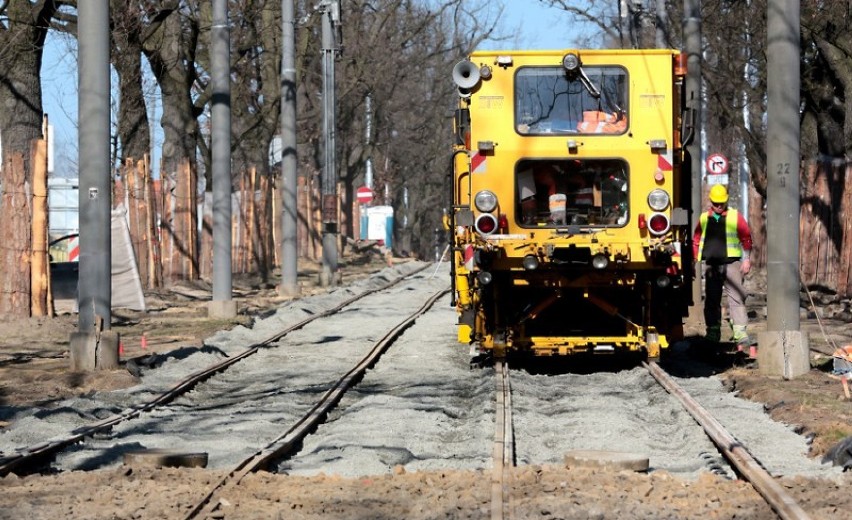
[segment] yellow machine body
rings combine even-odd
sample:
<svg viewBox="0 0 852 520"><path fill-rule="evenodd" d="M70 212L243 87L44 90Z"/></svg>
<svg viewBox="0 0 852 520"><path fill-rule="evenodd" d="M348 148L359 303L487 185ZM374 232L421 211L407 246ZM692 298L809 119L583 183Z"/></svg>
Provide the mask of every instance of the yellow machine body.
<svg viewBox="0 0 852 520"><path fill-rule="evenodd" d="M452 73L460 94L454 121L455 140L452 167L452 208L448 221L453 243L452 274L459 320L458 341L501 355L509 351L525 351L539 356L640 351L654 359L682 334L682 322L691 303L691 257L689 176L683 172L684 121L681 96L684 74L680 52L669 50L568 50L552 51L499 51L475 52L456 66Z"/></svg>

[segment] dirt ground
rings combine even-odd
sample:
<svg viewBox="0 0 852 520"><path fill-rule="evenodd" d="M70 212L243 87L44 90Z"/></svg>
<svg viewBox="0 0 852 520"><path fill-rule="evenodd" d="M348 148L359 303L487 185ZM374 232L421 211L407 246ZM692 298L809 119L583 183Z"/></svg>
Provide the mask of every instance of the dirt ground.
<svg viewBox="0 0 852 520"><path fill-rule="evenodd" d="M217 518L486 518L490 510L490 474L477 472L431 472L408 474L398 467L394 475L347 480L333 475L305 478L261 474L248 476L244 492L220 503ZM647 475L561 468L519 467L514 482L519 518L627 518L773 518L777 517L746 484L709 477L685 483L659 473ZM185 516L189 505L222 474L205 470L124 468L87 474L20 477L13 475L0 479L0 518L171 518ZM809 333L811 347L823 353L812 355L812 371L793 380L762 376L752 363L741 360L721 365L720 374L730 389L745 398L760 402L775 420L792 425L812 439L812 456L822 458L832 446L852 434L852 401L846 400L840 382L829 377L832 367L831 353L835 347L852 343L850 303L829 294L807 295L808 317L802 320L802 329ZM0 434L11 409L43 405L77 395L135 385L137 379L127 370L86 373L69 371L69 335L76 330L77 314L63 313L53 318L10 319L0 316ZM239 315L231 320L210 320L206 316L212 288L204 282L186 283L146 293L148 312L114 310L112 329L121 335L122 359L200 346L206 337L239 324L250 326L253 319L282 301L272 284L245 277L234 277L234 293ZM838 483L785 479L785 488L816 518L844 518L852 511L851 479L842 488ZM341 259L341 277L344 284L386 267L386 259L375 254ZM303 296L325 290L317 285L319 265L301 265L299 280ZM760 295L751 299L751 333L766 329ZM758 293L764 286L757 275L750 285ZM687 337L703 331L687 325ZM701 506L689 498L697 494L701 496Z"/></svg>

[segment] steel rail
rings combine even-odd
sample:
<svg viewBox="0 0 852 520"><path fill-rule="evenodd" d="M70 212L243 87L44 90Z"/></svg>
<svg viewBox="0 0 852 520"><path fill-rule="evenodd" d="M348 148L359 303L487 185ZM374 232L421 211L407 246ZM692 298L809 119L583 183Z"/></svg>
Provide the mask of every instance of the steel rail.
<svg viewBox="0 0 852 520"><path fill-rule="evenodd" d="M705 409L654 362L643 363L643 365L658 382L671 394L680 400L683 405L704 430L726 458L746 479L783 520L805 520L811 518L758 462L736 438L732 435Z"/></svg>
<svg viewBox="0 0 852 520"><path fill-rule="evenodd" d="M252 472L267 468L273 461L280 460L292 454L294 450L325 418L337 405L347 391L361 380L366 371L377 363L380 358L402 333L431 308L438 299L450 292L450 289L443 289L430 297L424 304L377 341L365 357L337 381L318 401L310 410L284 433L266 446L240 462L210 489L185 517L188 520L196 518L213 518L221 502L213 499L236 487L245 476Z"/></svg>
<svg viewBox="0 0 852 520"><path fill-rule="evenodd" d="M509 370L508 363L503 360L495 360L495 384L496 388L495 433L492 456L493 460L493 466L491 488L491 520L501 520L512 517L510 496L512 475L511 471L514 466L514 437L512 417L511 390L509 379Z"/></svg>
<svg viewBox="0 0 852 520"><path fill-rule="evenodd" d="M176 383L173 387L154 398L144 403L90 425L73 430L73 435L66 438L25 448L18 453L0 458L0 477L4 476L16 469L41 460L56 453L93 435L110 429L120 423L135 418L160 406L165 405L194 388L198 384L276 342L291 332L295 331L316 320L333 315L345 307L365 297L387 289L425 270L431 264L427 264L411 273L393 280L379 287L367 290L347 299L334 307L311 316L274 334L261 342L250 345L246 350L196 372Z"/></svg>

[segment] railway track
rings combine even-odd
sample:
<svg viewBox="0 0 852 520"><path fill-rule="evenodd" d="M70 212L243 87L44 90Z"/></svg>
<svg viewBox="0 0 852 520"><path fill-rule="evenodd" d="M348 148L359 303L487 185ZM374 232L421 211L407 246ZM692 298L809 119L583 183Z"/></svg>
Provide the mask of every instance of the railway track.
<svg viewBox="0 0 852 520"><path fill-rule="evenodd" d="M208 412L191 420L199 430L208 430L223 438L252 436L251 446L225 458L219 456L217 468L224 474L212 485L206 484L189 503L181 501L180 513L188 511L186 518L220 518L228 504L239 503L242 482L248 474L260 469L292 475L311 475L313 470L336 474L339 467L328 461L348 458L355 443L359 448L395 452L398 457L379 456L382 470L358 460L360 474L376 474L399 465L410 471L433 468L462 469L487 469L491 518L511 519L525 510L516 495L519 483L516 465L548 464L534 459L527 447L518 448L518 442L530 442L526 431L515 429L516 423L539 429L537 443L552 444L562 453L571 447L548 438L541 422L529 421L530 402L525 394L556 394L559 401L577 404L584 399L570 389L585 386L583 375L570 375L566 387L557 391L536 381L516 389L515 400L507 363L496 363L493 378L490 370L469 372L465 352L453 343L455 335L445 326L452 311L426 313L446 292L401 285L392 297L398 312L389 331L386 318L381 333L366 330L368 317L387 313L376 304L360 298L345 306L336 305L328 312L341 322L338 332L326 324L322 336L306 324L285 339L274 333L275 339L245 358L259 360L261 365L285 367L297 352L277 357L293 342L304 355L315 359L351 331L361 333L357 341L371 346L345 358L349 361L317 364L301 379L284 368L276 368L268 381L255 381L244 372L247 362L237 363L187 387L184 393L167 401L181 412L200 407ZM121 450L115 448L104 457L81 447L89 444L122 445L122 435L134 421L129 419L106 428L109 417L98 423L104 430L74 433L84 442L69 442L70 455L60 455L64 460L115 460ZM798 506L773 487L774 481L768 474L755 486L781 518L808 518ZM612 378L639 394L652 394L653 379L639 369ZM139 414L149 417L137 429L166 429L173 424L161 405ZM231 411L225 404L255 399L258 407L282 414L275 424L246 407ZM720 451L745 460L748 453L735 439L722 437ZM666 430L666 424L652 434L630 423L634 436L661 437L671 443L679 433ZM490 434L493 438L480 457L458 449L458 445L481 445ZM598 389L603 399L617 407L623 396L613 388ZM372 423L369 430L357 426L357 410L368 409L373 413L360 421ZM756 460L747 464L747 470L728 470L745 476L762 468ZM416 436L429 437L430 445L412 446L409 441ZM411 343L405 353L387 347L393 342ZM655 394L680 394L676 386L662 386ZM649 398L629 406L650 409L655 403ZM548 403L533 403L549 421ZM287 404L278 408L270 398L283 395ZM653 363L645 366L649 374L664 373ZM48 456L37 445L30 450L35 455ZM233 390L232 381L243 381L243 386ZM398 416L398 422L380 420L390 416ZM340 437L340 430L350 430L349 437ZM389 402L399 407L379 410ZM694 443L693 437L685 437L684 443ZM706 460L694 464L707 467Z"/></svg>
<svg viewBox="0 0 852 520"><path fill-rule="evenodd" d="M658 384L670 394L675 396L689 414L703 429L722 455L735 469L739 477L749 482L778 516L786 520L805 520L811 518L761 464L748 452L747 448L655 362L641 364ZM493 446L491 501L491 520L513 519L512 470L515 464L515 433L512 422L511 390L508 363L498 359L495 363L495 430Z"/></svg>
<svg viewBox="0 0 852 520"><path fill-rule="evenodd" d="M220 503L215 498L219 495L224 494L234 487L249 473L267 468L275 461L290 455L325 418L340 401L344 393L356 384L364 375L368 368L374 365L391 344L420 316L429 310L439 298L447 294L450 289L445 289L434 294L417 310L400 322L375 343L366 355L352 368L337 380L322 396L312 408L281 435L259 451L241 461L233 468L210 490L201 499L185 518L207 518L214 514Z"/></svg>
<svg viewBox="0 0 852 520"><path fill-rule="evenodd" d="M104 438L111 442L110 433L120 425L148 416L176 401L218 374L222 374L261 352L274 349L283 338L292 332L302 329L315 321L335 315L374 294L394 288L405 280L422 273L430 266L426 264L412 272L370 289L363 291L321 311L311 313L305 318L271 334L261 341L247 347L181 379L171 387L140 404L128 408L99 421L77 428L58 439L18 448L14 453L4 453L0 459L0 477L12 472L26 474L35 471L63 451L95 438Z"/></svg>
<svg viewBox="0 0 852 520"><path fill-rule="evenodd" d="M511 496L512 469L515 465L514 434L512 419L511 390L509 378L509 364L499 359L495 364L495 383L496 387L495 398L495 429L493 453L493 472L491 492L491 520L498 520L509 519L513 517Z"/></svg>
<svg viewBox="0 0 852 520"><path fill-rule="evenodd" d="M681 402L690 414L702 427L725 457L767 502L780 517L786 519L809 519L809 515L798 505L735 437L729 432L710 414L655 363L651 362L642 365L649 371L656 381Z"/></svg>

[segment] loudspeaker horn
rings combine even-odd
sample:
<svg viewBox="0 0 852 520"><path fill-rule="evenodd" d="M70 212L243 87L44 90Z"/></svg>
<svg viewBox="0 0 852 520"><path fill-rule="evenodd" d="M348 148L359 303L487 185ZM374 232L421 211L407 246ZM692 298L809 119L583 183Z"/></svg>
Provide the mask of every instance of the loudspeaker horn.
<svg viewBox="0 0 852 520"><path fill-rule="evenodd" d="M471 89L477 85L480 80L480 74L478 69L474 63L468 60L462 60L455 65L452 72L453 80L458 87L464 89Z"/></svg>

